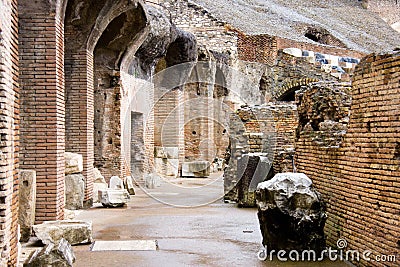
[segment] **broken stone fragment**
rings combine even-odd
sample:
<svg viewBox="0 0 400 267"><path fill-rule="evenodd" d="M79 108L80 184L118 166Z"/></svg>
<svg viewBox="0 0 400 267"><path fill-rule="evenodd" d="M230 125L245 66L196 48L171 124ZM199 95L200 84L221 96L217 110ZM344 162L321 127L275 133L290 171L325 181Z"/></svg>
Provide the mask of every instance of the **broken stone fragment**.
<svg viewBox="0 0 400 267"><path fill-rule="evenodd" d="M99 193L100 190L106 190L108 187L109 186L105 183L99 183L95 182L97 183L93 183L93 201L94 203L98 203L100 202Z"/></svg>
<svg viewBox="0 0 400 267"><path fill-rule="evenodd" d="M154 159L155 168L156 172L160 174L160 175L167 176L172 178L176 178L178 176L179 168L179 159L158 158L157 158Z"/></svg>
<svg viewBox="0 0 400 267"><path fill-rule="evenodd" d="M37 238L41 240L43 244L48 244L52 243L57 244L61 241L62 238L66 239L71 245L74 245L88 243L93 243L92 232L92 222L81 221L65 220L63 221L47 221L41 224L32 226Z"/></svg>
<svg viewBox="0 0 400 267"><path fill-rule="evenodd" d="M113 176L110 178L109 187L111 189L123 189L124 187L122 179L121 179L117 176Z"/></svg>
<svg viewBox="0 0 400 267"><path fill-rule="evenodd" d="M76 153L66 152L65 153L65 173L66 175L70 174L81 173L83 170L83 159L82 155Z"/></svg>
<svg viewBox="0 0 400 267"><path fill-rule="evenodd" d="M237 176L239 180L237 185L238 191L238 205L241 207L252 207L256 206L255 193L254 193L256 189L258 184L266 180L272 166L272 163L267 159L267 154L261 153L248 153L238 158L237 172Z"/></svg>
<svg viewBox="0 0 400 267"><path fill-rule="evenodd" d="M161 178L158 174L154 173L150 173L152 174L147 174L145 177L145 187L149 189L153 189L161 186Z"/></svg>
<svg viewBox="0 0 400 267"><path fill-rule="evenodd" d="M98 169L99 168L95 168L93 169L94 175L94 183L106 183L105 179L104 177Z"/></svg>
<svg viewBox="0 0 400 267"><path fill-rule="evenodd" d="M126 176L125 179L125 187L129 194L131 195L135 195L135 192L133 184L133 180L131 176Z"/></svg>
<svg viewBox="0 0 400 267"><path fill-rule="evenodd" d="M65 176L65 208L72 210L82 209L83 208L83 204L85 192L84 193L85 187L84 176L81 174L70 174Z"/></svg>
<svg viewBox="0 0 400 267"><path fill-rule="evenodd" d="M98 196L100 200L100 201L104 207L120 207L126 204L130 198L128 191L124 189L106 189L104 190L99 190Z"/></svg>
<svg viewBox="0 0 400 267"><path fill-rule="evenodd" d="M182 177L208 177L210 174L210 163L207 161L196 161L192 162L186 162L182 163Z"/></svg>
<svg viewBox="0 0 400 267"><path fill-rule="evenodd" d="M257 188L256 196L258 208L258 215L261 232L263 236L263 245L267 247L269 251L274 250L278 251L283 250L287 251L294 250L298 251L309 250L313 250L319 254L325 247L324 225L327 217L326 212L326 207L320 195L312 186L312 182L304 173L279 173L270 180L260 183Z"/></svg>
<svg viewBox="0 0 400 267"><path fill-rule="evenodd" d="M19 220L21 237L20 240L22 242L27 242L32 234L32 225L34 225L35 217L36 192L36 172L32 170L20 170L19 203Z"/></svg>
<svg viewBox="0 0 400 267"><path fill-rule="evenodd" d="M62 238L57 245L51 243L42 248L37 250L32 253L23 265L25 267L33 267L54 266L62 267L67 266L72 266L75 261L75 256L73 252L72 248L68 241Z"/></svg>

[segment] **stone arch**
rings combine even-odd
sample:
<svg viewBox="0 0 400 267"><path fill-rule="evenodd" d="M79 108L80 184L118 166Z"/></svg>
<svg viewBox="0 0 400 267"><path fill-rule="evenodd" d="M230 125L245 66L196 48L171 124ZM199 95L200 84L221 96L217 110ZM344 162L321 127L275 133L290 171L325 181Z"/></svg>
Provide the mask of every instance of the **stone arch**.
<svg viewBox="0 0 400 267"><path fill-rule="evenodd" d="M319 81L318 79L314 78L302 78L298 79L290 80L286 82L280 87L276 90L274 95L276 100L281 101L294 101L294 95L296 90L300 89L301 86L306 85L310 83Z"/></svg>
<svg viewBox="0 0 400 267"><path fill-rule="evenodd" d="M136 8L130 9L120 14L111 21L98 39L94 51L94 96L96 100L94 104L94 163L108 180L112 175L119 175L124 174L127 167L122 157L121 112L125 108L121 106L124 102L120 79L121 72L121 68L127 68L129 60L139 47L144 40L147 30L148 23L146 11L143 6L137 4Z"/></svg>

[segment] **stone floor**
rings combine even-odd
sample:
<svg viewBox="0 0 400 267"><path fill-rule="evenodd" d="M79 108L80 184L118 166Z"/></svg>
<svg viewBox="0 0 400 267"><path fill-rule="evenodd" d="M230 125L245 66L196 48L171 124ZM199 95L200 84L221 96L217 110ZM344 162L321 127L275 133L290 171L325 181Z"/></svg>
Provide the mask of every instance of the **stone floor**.
<svg viewBox="0 0 400 267"><path fill-rule="evenodd" d="M163 182L162 186L145 192L138 188L125 208L104 208L98 205L79 214L76 219L93 221L94 240L157 240L159 249L155 251L91 251L91 245L73 246L77 259L74 267L128 266L254 266L269 266L273 267L288 266L329 266L334 267L349 266L342 262L327 262L317 263L303 262L297 263L291 262L267 261L263 262L257 259L257 254L261 246L261 235L258 224L256 209L239 209L233 204L228 204L219 199L210 204L206 204L222 195L222 179L218 174L214 174L210 179L175 179L173 184ZM185 208L177 207L173 205L190 206Z"/></svg>

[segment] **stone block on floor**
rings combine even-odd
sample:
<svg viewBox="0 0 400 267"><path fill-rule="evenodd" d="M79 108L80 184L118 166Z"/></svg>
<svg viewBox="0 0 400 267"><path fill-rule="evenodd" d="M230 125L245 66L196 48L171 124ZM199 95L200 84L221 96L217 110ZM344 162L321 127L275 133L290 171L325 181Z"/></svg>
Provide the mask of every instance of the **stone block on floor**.
<svg viewBox="0 0 400 267"><path fill-rule="evenodd" d="M207 161L196 161L192 162L186 162L182 163L182 172L181 176L184 177L208 177L210 174L210 163Z"/></svg>
<svg viewBox="0 0 400 267"><path fill-rule="evenodd" d="M127 190L123 189L106 189L104 190L99 190L98 196L100 200L100 201L104 207L119 207L123 206L127 203L130 198L130 196Z"/></svg>
<svg viewBox="0 0 400 267"><path fill-rule="evenodd" d="M65 153L65 173L66 175L70 174L81 173L83 170L83 159L82 155L76 153L66 152Z"/></svg>
<svg viewBox="0 0 400 267"><path fill-rule="evenodd" d="M18 221L19 221L21 237L20 240L22 242L27 242L32 234L32 226L34 225L35 217L36 193L36 172L32 170L20 170L19 193L19 216Z"/></svg>
<svg viewBox="0 0 400 267"><path fill-rule="evenodd" d="M86 221L65 220L61 221L46 221L41 224L33 226L34 232L37 238L45 244L52 244L50 243L58 244L62 238L66 239L71 245L84 244L93 242L92 231L92 223Z"/></svg>

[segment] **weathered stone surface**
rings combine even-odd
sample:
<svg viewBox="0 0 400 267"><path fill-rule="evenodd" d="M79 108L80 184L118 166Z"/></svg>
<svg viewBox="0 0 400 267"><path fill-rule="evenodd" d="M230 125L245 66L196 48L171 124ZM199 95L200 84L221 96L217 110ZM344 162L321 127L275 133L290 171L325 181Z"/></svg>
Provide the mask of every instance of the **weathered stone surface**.
<svg viewBox="0 0 400 267"><path fill-rule="evenodd" d="M312 136L313 141L317 144L324 147L338 147L341 143L347 131L347 126L349 122L350 112L350 108L352 101L350 83L326 82L319 82L303 86L300 90L296 92L296 103L298 107L299 123L298 134L306 134Z"/></svg>
<svg viewBox="0 0 400 267"><path fill-rule="evenodd" d="M172 178L176 178L178 176L179 160L179 159L158 158L157 158L155 158L154 161L155 165L155 169L158 174L163 176L167 176Z"/></svg>
<svg viewBox="0 0 400 267"><path fill-rule="evenodd" d="M179 151L178 147L155 147L154 150L154 157L159 158L178 159L179 157Z"/></svg>
<svg viewBox="0 0 400 267"><path fill-rule="evenodd" d="M29 256L28 260L22 265L28 267L37 267L50 266L57 267L72 266L76 259L71 246L68 241L62 238L57 245L51 243L42 248L37 250Z"/></svg>
<svg viewBox="0 0 400 267"><path fill-rule="evenodd" d="M237 176L239 180L237 187L238 187L238 205L242 207L253 207L256 205L255 192L258 184L266 180L271 169L272 164L268 159L266 154L258 153L250 153L242 156L238 159Z"/></svg>
<svg viewBox="0 0 400 267"><path fill-rule="evenodd" d="M32 225L34 225L35 217L36 193L36 172L32 170L20 170L19 203L19 221L21 237L20 240L22 242L27 242L32 234Z"/></svg>
<svg viewBox="0 0 400 267"><path fill-rule="evenodd" d="M65 173L66 175L70 174L81 173L83 170L83 159L82 155L74 153L69 152L65 152Z"/></svg>
<svg viewBox="0 0 400 267"><path fill-rule="evenodd" d="M182 177L208 177L210 174L210 163L207 161L197 161L193 162L186 162L182 163Z"/></svg>
<svg viewBox="0 0 400 267"><path fill-rule="evenodd" d="M84 176L81 174L70 174L65 176L65 207L72 210L81 209L83 208L84 194L85 187Z"/></svg>
<svg viewBox="0 0 400 267"><path fill-rule="evenodd" d="M105 183L93 183L93 201L94 203L98 203L100 202L99 193L100 190L106 190L108 187L109 186Z"/></svg>
<svg viewBox="0 0 400 267"><path fill-rule="evenodd" d="M124 187L122 179L121 179L117 176L112 176L110 179L109 188L112 189L123 189Z"/></svg>
<svg viewBox="0 0 400 267"><path fill-rule="evenodd" d="M292 250L302 251L308 249L312 249L318 253L325 248L325 238L323 229L327 217L325 204L321 198L320 194L312 187L312 182L304 173L279 173L270 180L263 182L258 185L256 195L258 207L258 216L261 230L263 237L263 245L268 247L269 252L271 249L287 251Z"/></svg>
<svg viewBox="0 0 400 267"><path fill-rule="evenodd" d="M94 175L94 183L106 183L105 179L104 177L98 169L99 168L95 168L93 169Z"/></svg>
<svg viewBox="0 0 400 267"><path fill-rule="evenodd" d="M133 180L131 176L126 176L125 179L125 187L129 194L131 195L135 195L134 185Z"/></svg>
<svg viewBox="0 0 400 267"><path fill-rule="evenodd" d="M287 54L291 55L295 57L302 57L302 50L297 48L286 48L282 50L284 51L283 52Z"/></svg>
<svg viewBox="0 0 400 267"><path fill-rule="evenodd" d="M62 238L66 239L71 245L75 245L80 244L89 243L93 242L92 233L92 223L84 221L64 220L66 221L47 221L41 224L32 226L37 238L41 240L44 244L48 244L53 243L58 244Z"/></svg>
<svg viewBox="0 0 400 267"><path fill-rule="evenodd" d="M98 195L99 199L103 206L108 207L118 207L122 206L126 204L130 198L128 191L124 189L107 189L103 190L99 190Z"/></svg>
<svg viewBox="0 0 400 267"><path fill-rule="evenodd" d="M162 186L161 185L161 177L155 173L152 173L145 176L145 186L150 189L154 189L154 188Z"/></svg>

